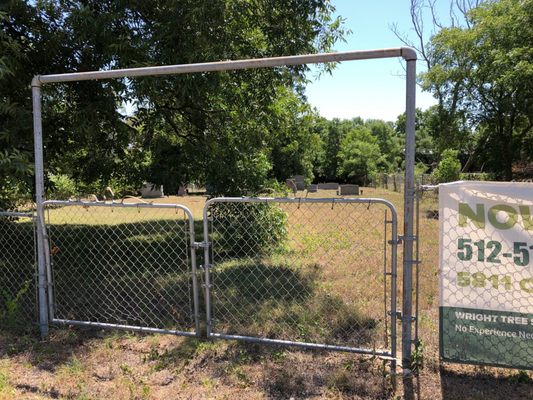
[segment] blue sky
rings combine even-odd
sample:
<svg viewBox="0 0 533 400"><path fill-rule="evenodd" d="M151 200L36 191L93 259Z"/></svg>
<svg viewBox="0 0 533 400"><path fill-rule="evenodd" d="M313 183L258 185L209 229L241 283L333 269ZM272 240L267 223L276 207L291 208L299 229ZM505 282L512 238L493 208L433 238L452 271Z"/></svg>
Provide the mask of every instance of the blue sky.
<svg viewBox="0 0 533 400"><path fill-rule="evenodd" d="M381 59L379 60L351 61L338 65L331 76L324 74L317 80L307 86L306 92L309 102L316 107L321 115L329 119L336 117L341 118L350 118L359 116L365 119L381 119L393 121L405 110L405 80L401 63L398 59ZM390 25L396 22L400 30L412 36L409 9L410 0L333 0L337 14L346 19L345 26L353 31L346 39L346 43L340 42L334 46L334 51L362 50L378 48L398 47L402 45L391 30ZM417 107L424 109L436 103L431 94L425 93L417 89ZM450 0L442 0L439 5L441 14L446 16ZM423 67L422 63L418 63L418 73Z"/></svg>

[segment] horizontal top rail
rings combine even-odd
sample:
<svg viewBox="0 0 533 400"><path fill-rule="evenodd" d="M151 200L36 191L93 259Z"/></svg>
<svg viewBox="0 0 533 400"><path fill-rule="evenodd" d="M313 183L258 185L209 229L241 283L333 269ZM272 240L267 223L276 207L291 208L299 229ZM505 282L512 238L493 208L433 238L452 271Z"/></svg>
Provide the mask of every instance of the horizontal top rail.
<svg viewBox="0 0 533 400"><path fill-rule="evenodd" d="M32 81L32 86L39 86L46 83L53 83L77 81L132 77L166 75L205 72L225 71L258 68L268 68L284 66L347 61L356 60L402 57L408 61L416 60L416 53L411 47L390 48L370 50L312 54L303 55L248 59L186 64L119 69L44 75L36 75Z"/></svg>
<svg viewBox="0 0 533 400"><path fill-rule="evenodd" d="M173 208L188 209L186 206L178 204L158 203L137 203L99 202L72 201L56 200L48 200L43 203L45 205L57 205L76 206L80 206L113 207L124 207L147 208Z"/></svg>
<svg viewBox="0 0 533 400"><path fill-rule="evenodd" d="M125 208L143 208L152 209L156 208L177 209L183 210L187 216L190 221L193 221L193 215L189 208L183 205L177 204L148 203L118 203L92 202L74 201L52 200L48 200L43 203L43 206L52 205L72 206L93 207Z"/></svg>
<svg viewBox="0 0 533 400"><path fill-rule="evenodd" d="M421 185L416 188L417 191L433 191L438 190L439 186L440 185Z"/></svg>
<svg viewBox="0 0 533 400"><path fill-rule="evenodd" d="M0 211L0 217L22 217L33 218L34 214L30 212L26 212L4 211Z"/></svg>

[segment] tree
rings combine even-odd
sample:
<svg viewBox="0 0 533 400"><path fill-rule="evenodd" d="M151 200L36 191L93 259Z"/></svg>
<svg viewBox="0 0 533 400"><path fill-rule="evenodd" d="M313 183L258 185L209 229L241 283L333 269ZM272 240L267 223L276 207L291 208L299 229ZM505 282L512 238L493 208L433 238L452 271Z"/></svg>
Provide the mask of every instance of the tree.
<svg viewBox="0 0 533 400"><path fill-rule="evenodd" d="M449 81L445 89L440 87L436 88L432 92L438 103L419 115L425 120L419 124L423 128L416 134L420 135L420 141L417 136L417 156L424 160L429 159L433 162L435 156L439 156L443 151L451 146L472 157L474 152L475 134L468 125L465 114L458 108L459 94L462 83L462 77L458 75ZM437 0L411 0L410 5L411 22L414 39L401 32L397 24L393 24L391 28L395 35L405 44L416 49L419 56L419 62L422 66L422 70L429 71L437 64L437 60L433 57L430 40L441 30L450 27L470 26L468 15L469 10L478 6L484 0L453 0L449 2L448 13L444 18L437 13ZM424 90L428 90L422 79L423 74L421 72L419 81ZM465 168L469 167L471 163L467 162ZM445 95L451 93L450 97ZM447 20L446 24L442 20ZM418 147L422 148L418 152Z"/></svg>
<svg viewBox="0 0 533 400"><path fill-rule="evenodd" d="M350 120L341 120L337 118L330 120L320 119L317 124L317 130L322 142L323 149L315 167L315 174L321 178L327 180L336 180L339 178L338 173L342 160L339 155L341 143L350 130L364 124L364 121L358 117Z"/></svg>
<svg viewBox="0 0 533 400"><path fill-rule="evenodd" d="M298 111L295 105L281 115L276 105L288 96L283 87L296 94L302 91L306 67L294 67L174 76L163 78L134 80L132 90L137 102L137 118L141 121L147 138L163 134L172 142L174 151L190 167L174 169L172 176L159 167L168 160L168 154L160 161L158 151L152 151L154 169L150 168L150 180L161 184L163 179L182 183L192 180L208 183L213 192L219 194L249 194L257 190L271 174L282 178L281 165L287 161L287 151L282 148L297 141L299 133L306 131L305 118L288 115L289 110ZM340 19L333 20L330 15L333 10L328 0L288 2L276 0L264 0L253 2L238 2L219 0L208 3L175 0L161 3L159 7L144 3L136 4L135 9L143 39L139 44L143 64L171 64L296 54L328 50L343 33ZM290 170L309 170L304 157L291 166ZM272 154L268 146L276 146Z"/></svg>
<svg viewBox="0 0 533 400"><path fill-rule="evenodd" d="M433 175L437 183L444 183L459 180L460 176L461 168L461 164L458 158L458 151L450 149L445 149L442 154L442 158L437 167L433 172Z"/></svg>
<svg viewBox="0 0 533 400"><path fill-rule="evenodd" d="M340 145L339 158L340 162L338 174L342 178L354 183L365 185L378 170L377 164L382 155L379 146L378 141L369 128L364 126L352 128L342 140Z"/></svg>
<svg viewBox="0 0 533 400"><path fill-rule="evenodd" d="M124 0L48 1L38 2L11 0L0 6L5 13L0 20L3 71L12 74L0 76L1 101L7 107L0 111L1 129L18 142L3 140L3 159L26 166L25 179L31 175L31 95L29 83L33 75L42 74L272 56L328 51L344 33L341 18L331 18L334 9L328 0L281 1L277 0L258 0L253 2L170 0L134 2ZM249 162L264 159L269 163L270 151L258 151L273 132L268 126L270 108L280 97L279 86L301 94L307 69L304 65L282 68L126 80L92 81L45 86L43 92L43 125L47 171L70 176L80 185L106 185L110 180L134 183L147 179L155 183L168 183L172 187L191 180L215 181L222 166L228 169L228 175L240 176L238 169L259 168L250 175L262 176L263 162ZM134 115L125 115L119 111L126 100L134 103ZM5 169L8 179L16 179L13 169ZM128 163L136 156L141 157L133 169ZM217 154L229 157L213 161L208 158ZM237 116L241 112L247 116L248 122ZM222 144L232 145L233 149L221 149ZM26 183L24 191L32 187Z"/></svg>
<svg viewBox="0 0 533 400"><path fill-rule="evenodd" d="M484 3L473 9L468 14L469 26L443 29L431 39L431 55L435 64L423 77L425 87L435 93L441 93L446 103L455 102L457 110L465 115L472 128L477 130L479 136L477 144L478 149L483 149L483 156L496 172L500 173L502 178L508 180L512 179L512 163L524 157L532 157L522 152L528 141L532 140L530 134L533 127L533 47L533 0L503 0ZM451 90L453 82L460 82Z"/></svg>
<svg viewBox="0 0 533 400"><path fill-rule="evenodd" d="M376 137L382 156L377 162L377 169L383 172L394 172L400 163L401 157L401 146L400 141L393 128L393 124L380 120L365 120L365 126L370 129L374 137Z"/></svg>
<svg viewBox="0 0 533 400"><path fill-rule="evenodd" d="M18 42L3 30L0 30L0 209L7 209L12 208L17 204L17 199L25 195L30 190L32 170L30 162L31 156L31 145L28 132L31 128L31 117L25 109L19 106L20 99L24 97L18 81L17 71L21 71L26 60L22 43ZM6 24L9 19L7 14L0 12L0 26Z"/></svg>
<svg viewBox="0 0 533 400"><path fill-rule="evenodd" d="M278 98L271 106L269 112L270 116L271 143L267 146L271 149L270 156L272 164L272 177L279 181L283 181L293 175L303 175L308 182L312 181L314 177L313 170L314 163L320 156L323 144L320 136L314 127L318 120L318 116L313 112L310 106L297 95L284 87L280 87Z"/></svg>
<svg viewBox="0 0 533 400"><path fill-rule="evenodd" d="M437 160L438 152L434 143L433 134L434 125L432 125L431 121L438 118L434 107L430 107L427 111L423 111L417 107L416 112L415 126L416 146L416 153L415 157L417 162L421 162L425 164L431 164ZM399 141L402 152L405 145L405 136L406 118L405 113L401 113L398 117L394 125L394 129Z"/></svg>

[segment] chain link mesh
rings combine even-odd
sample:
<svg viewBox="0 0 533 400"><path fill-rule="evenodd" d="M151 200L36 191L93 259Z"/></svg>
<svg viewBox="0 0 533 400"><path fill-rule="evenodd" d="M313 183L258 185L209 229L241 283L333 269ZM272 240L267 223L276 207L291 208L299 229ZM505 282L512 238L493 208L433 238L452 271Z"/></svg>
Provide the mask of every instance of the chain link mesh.
<svg viewBox="0 0 533 400"><path fill-rule="evenodd" d="M216 333L374 349L382 349L390 346L390 297L391 247L388 242L391 238L391 212L384 205L375 203L343 203L331 200L322 202L216 202L208 206L212 263L211 274L212 330Z"/></svg>
<svg viewBox="0 0 533 400"><path fill-rule="evenodd" d="M0 212L0 326L8 329L27 330L37 322L36 279L35 236L34 222L32 214L28 214L12 212Z"/></svg>
<svg viewBox="0 0 533 400"><path fill-rule="evenodd" d="M115 204L103 206L52 204L46 206L46 217L49 239L50 259L53 273L54 305L55 319L61 319L189 331L194 328L194 320L190 246L189 221L185 212L178 207L127 207Z"/></svg>
<svg viewBox="0 0 533 400"><path fill-rule="evenodd" d="M428 353L438 354L439 297L438 293L439 283L439 235L439 215L438 192L434 187L418 188L416 200L416 233L417 239L415 246L416 257L419 262L415 267L415 314L416 318L414 342L418 343L421 339L420 330L424 332L424 343L428 348Z"/></svg>

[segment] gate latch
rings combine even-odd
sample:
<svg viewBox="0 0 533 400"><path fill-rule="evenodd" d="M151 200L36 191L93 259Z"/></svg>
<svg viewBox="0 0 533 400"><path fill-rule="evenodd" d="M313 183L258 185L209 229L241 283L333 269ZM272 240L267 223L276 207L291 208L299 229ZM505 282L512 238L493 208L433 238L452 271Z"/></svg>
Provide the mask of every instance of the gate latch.
<svg viewBox="0 0 533 400"><path fill-rule="evenodd" d="M205 241L201 242L195 242L194 241L193 246L195 249L206 248L210 246L210 243Z"/></svg>

